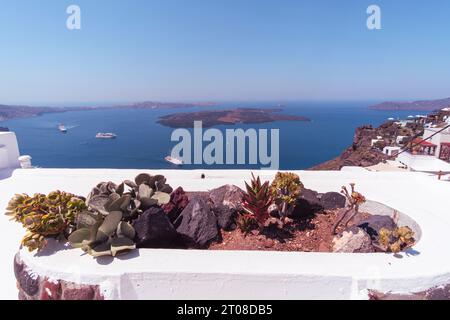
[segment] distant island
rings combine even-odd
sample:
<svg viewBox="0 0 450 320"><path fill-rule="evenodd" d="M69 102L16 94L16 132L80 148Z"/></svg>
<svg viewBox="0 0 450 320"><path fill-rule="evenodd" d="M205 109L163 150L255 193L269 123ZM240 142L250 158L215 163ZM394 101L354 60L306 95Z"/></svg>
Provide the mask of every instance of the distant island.
<svg viewBox="0 0 450 320"><path fill-rule="evenodd" d="M40 107L20 106L0 105L0 121L2 121L17 118L22 118L39 116L48 113L60 113L70 111L81 111L92 110L95 108L89 107Z"/></svg>
<svg viewBox="0 0 450 320"><path fill-rule="evenodd" d="M416 111L432 111L444 108L450 106L450 98L446 98L444 99L430 100L426 100L410 102L385 102L375 105L369 107L370 109L377 110L402 110L409 111L407 110Z"/></svg>
<svg viewBox="0 0 450 320"><path fill-rule="evenodd" d="M88 111L102 109L173 109L182 108L205 107L215 106L216 104L212 102L185 103L179 102L159 102L145 101L147 102L142 102L124 105L120 105L103 107L94 106L90 107L38 107L24 106L0 105L0 121L2 121L17 118L34 117L49 113L59 113L73 111Z"/></svg>
<svg viewBox="0 0 450 320"><path fill-rule="evenodd" d="M174 109L183 108L204 107L210 107L218 105L214 102L200 102L194 103L172 102L164 102L144 101L146 102L141 102L125 105L120 105L115 107L115 108L138 109Z"/></svg>
<svg viewBox="0 0 450 320"><path fill-rule="evenodd" d="M278 108L267 109L255 108L235 108L237 109L225 110L214 110L197 112L183 113L177 113L164 116L161 116L157 122L165 126L173 128L192 128L195 121L202 121L202 127L211 127L217 125L225 125L241 123L264 123L278 121L311 121L308 118L300 116L280 114L278 112L283 110Z"/></svg>

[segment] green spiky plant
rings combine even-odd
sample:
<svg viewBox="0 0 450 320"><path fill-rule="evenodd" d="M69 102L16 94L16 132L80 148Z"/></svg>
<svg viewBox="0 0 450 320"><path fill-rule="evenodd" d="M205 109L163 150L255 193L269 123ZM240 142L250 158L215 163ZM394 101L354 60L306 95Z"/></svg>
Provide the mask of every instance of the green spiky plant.
<svg viewBox="0 0 450 320"><path fill-rule="evenodd" d="M250 215L242 218L242 225L251 225L250 221L252 217L261 227L266 221L269 217L268 209L273 202L273 199L270 193L269 183L268 181L261 183L260 177L255 178L252 172L252 179L250 185L245 181L246 191L243 197L243 202L242 206L246 214Z"/></svg>
<svg viewBox="0 0 450 320"><path fill-rule="evenodd" d="M271 194L275 200L275 202L281 209L281 216L284 217L288 216L290 212L294 209L296 202L301 193L301 192L304 187L298 175L294 173L288 172L278 172L275 177L270 187Z"/></svg>
<svg viewBox="0 0 450 320"><path fill-rule="evenodd" d="M27 233L22 240L22 245L26 247L31 251L43 249L47 243L46 238L50 237L60 239L65 238L65 235L70 233L74 227L74 222L78 213L87 208L85 202L81 198L69 193L58 191L54 191L47 195L41 194L36 194L32 197L25 194L16 194L10 201L8 205L6 214L16 221L21 223L27 229Z"/></svg>
<svg viewBox="0 0 450 320"><path fill-rule="evenodd" d="M243 213L238 216L236 220L236 223L240 231L245 235L249 234L251 231L256 230L259 226L258 222L257 221L253 215L248 213Z"/></svg>

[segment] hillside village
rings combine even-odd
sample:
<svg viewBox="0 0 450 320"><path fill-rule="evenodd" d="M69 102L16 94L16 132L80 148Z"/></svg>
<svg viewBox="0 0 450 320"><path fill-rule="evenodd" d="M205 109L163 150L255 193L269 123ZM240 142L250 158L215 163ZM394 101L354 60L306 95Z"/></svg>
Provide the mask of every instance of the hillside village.
<svg viewBox="0 0 450 320"><path fill-rule="evenodd" d="M378 171L393 171L406 170L445 174L450 173L450 107L446 107L426 115L411 115L404 119L390 119L379 127L363 126L356 129L352 146L348 148L337 158L313 167L312 170L339 170L345 166L359 166Z"/></svg>

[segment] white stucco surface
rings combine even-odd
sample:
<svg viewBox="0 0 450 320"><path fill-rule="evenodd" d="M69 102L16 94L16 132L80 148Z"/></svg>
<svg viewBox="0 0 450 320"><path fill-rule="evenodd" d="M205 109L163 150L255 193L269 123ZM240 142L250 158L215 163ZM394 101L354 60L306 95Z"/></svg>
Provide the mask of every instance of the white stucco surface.
<svg viewBox="0 0 450 320"><path fill-rule="evenodd" d="M450 282L450 251L446 249L450 224L450 215L448 203L450 196L450 182L437 180L433 175L414 172L372 172L365 170L347 170L338 172L323 172L297 171L305 186L322 192L339 191L341 186L353 182L357 182L357 189L369 199L383 203L409 215L419 224L422 231L422 238L408 254L403 253L400 258L389 254L334 254L330 253L215 251L181 250L140 250L118 259L96 260L78 250L63 250L55 254L37 256L23 252L23 258L37 273L67 280L101 285L109 298L202 299L230 298L237 299L351 299L366 298L366 288L404 293L418 291ZM244 179L250 179L250 171L117 170L109 169L37 169L27 170L17 169L10 176L0 181L0 208L5 208L10 197L15 193L45 193L58 189L86 195L97 182L110 180L116 182L131 178L144 171L154 174L164 174L172 186L181 186L189 191L206 190L230 183L243 187ZM25 230L18 224L9 221L2 215L0 221L2 245L0 271L2 283L0 287L0 299L16 299L17 293L13 270L13 259ZM259 175L264 179L272 179L276 172L260 171ZM201 172L206 174L206 180L200 180Z"/></svg>
<svg viewBox="0 0 450 320"><path fill-rule="evenodd" d="M396 160L406 165L410 170L415 171L424 172L437 173L441 171L444 173L450 173L450 164L433 156L427 155L414 155L408 152L404 152L397 157Z"/></svg>
<svg viewBox="0 0 450 320"><path fill-rule="evenodd" d="M18 156L19 158L19 150L15 133L13 132L0 132L0 169L13 168L17 168L19 165Z"/></svg>

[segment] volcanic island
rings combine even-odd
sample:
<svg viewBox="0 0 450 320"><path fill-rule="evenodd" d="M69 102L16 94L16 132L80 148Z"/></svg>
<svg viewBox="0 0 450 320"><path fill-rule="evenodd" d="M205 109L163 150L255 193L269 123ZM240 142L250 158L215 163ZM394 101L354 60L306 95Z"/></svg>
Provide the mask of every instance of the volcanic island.
<svg viewBox="0 0 450 320"><path fill-rule="evenodd" d="M221 110L212 110L195 112L177 113L161 116L157 122L162 125L173 128L192 128L194 125L194 121L202 121L202 127L210 127L218 125L232 125L241 123L244 124L252 124L265 123L279 121L310 121L310 119L302 116L282 114L278 112L283 110L279 108L235 108L237 109Z"/></svg>

